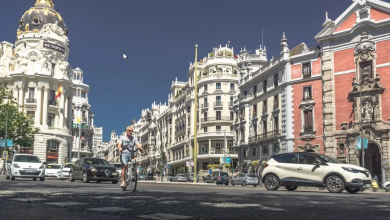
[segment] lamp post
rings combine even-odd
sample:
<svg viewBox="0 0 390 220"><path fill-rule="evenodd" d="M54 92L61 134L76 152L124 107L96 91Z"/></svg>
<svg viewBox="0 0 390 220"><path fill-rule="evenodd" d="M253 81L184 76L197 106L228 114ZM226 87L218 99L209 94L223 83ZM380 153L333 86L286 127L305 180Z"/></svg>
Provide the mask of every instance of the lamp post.
<svg viewBox="0 0 390 220"><path fill-rule="evenodd" d="M7 108L6 121L5 139L5 151L7 151L7 139L8 123L8 112L9 114L8 101L9 101L8 96L4 96L3 99L6 100L7 104ZM3 166L3 174L7 173L6 172L6 159L4 159Z"/></svg>
<svg viewBox="0 0 390 220"><path fill-rule="evenodd" d="M198 97L197 96L197 82L198 78L197 69L197 53L198 45L195 45L195 62L194 79L194 156L193 154L194 162L194 183L196 183L197 179L197 156L198 152L197 147L197 127L198 129L197 120L197 116L198 112L197 105L198 104L197 101Z"/></svg>

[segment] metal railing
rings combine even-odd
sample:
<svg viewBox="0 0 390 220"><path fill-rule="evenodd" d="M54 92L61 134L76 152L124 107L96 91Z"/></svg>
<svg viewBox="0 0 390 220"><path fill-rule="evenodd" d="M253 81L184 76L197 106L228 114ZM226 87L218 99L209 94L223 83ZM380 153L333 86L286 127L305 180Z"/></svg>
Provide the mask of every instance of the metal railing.
<svg viewBox="0 0 390 220"><path fill-rule="evenodd" d="M233 106L233 101L230 101L229 104L229 106Z"/></svg>
<svg viewBox="0 0 390 220"><path fill-rule="evenodd" d="M230 117L228 116L218 116L216 117L211 117L203 118L202 117L201 122L218 121L230 121Z"/></svg>
<svg viewBox="0 0 390 220"><path fill-rule="evenodd" d="M214 102L214 106L223 106L223 102Z"/></svg>
<svg viewBox="0 0 390 220"><path fill-rule="evenodd" d="M249 137L249 142L255 142L259 140L264 139L276 137L280 135L281 135L281 130L275 130L267 132L264 133Z"/></svg>
<svg viewBox="0 0 390 220"><path fill-rule="evenodd" d="M37 102L35 98L26 98L25 102L28 103L36 103Z"/></svg>
<svg viewBox="0 0 390 220"><path fill-rule="evenodd" d="M57 106L57 101L55 100L50 100L49 99L48 104L52 106Z"/></svg>
<svg viewBox="0 0 390 220"><path fill-rule="evenodd" d="M207 108L208 107L208 103L203 103L205 104L201 104L201 108Z"/></svg>

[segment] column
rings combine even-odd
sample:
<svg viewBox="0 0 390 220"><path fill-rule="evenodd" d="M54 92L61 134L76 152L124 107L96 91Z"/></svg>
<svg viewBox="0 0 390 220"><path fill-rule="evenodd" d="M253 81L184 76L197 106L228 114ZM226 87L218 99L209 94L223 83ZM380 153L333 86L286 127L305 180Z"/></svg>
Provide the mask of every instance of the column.
<svg viewBox="0 0 390 220"><path fill-rule="evenodd" d="M49 87L44 87L43 90L44 95L43 96L43 100L42 113L43 111L42 116L42 124L44 128L47 128L48 124L47 126L48 110L48 99Z"/></svg>
<svg viewBox="0 0 390 220"><path fill-rule="evenodd" d="M69 91L68 106L68 112L67 116L68 122L68 129L71 130L72 128L72 102L73 96ZM76 115L76 112L75 113Z"/></svg>
<svg viewBox="0 0 390 220"><path fill-rule="evenodd" d="M65 108L64 110L65 98L65 92L66 92L64 89L61 93L60 108L60 121L59 126L61 130L64 126L64 116Z"/></svg>
<svg viewBox="0 0 390 220"><path fill-rule="evenodd" d="M24 110L23 109L24 102L23 101L24 87L23 85L19 87L19 97L18 102L19 100L18 104L20 105L19 110L20 111Z"/></svg>
<svg viewBox="0 0 390 220"><path fill-rule="evenodd" d="M40 126L41 125L40 121L41 121L42 103L42 89L44 88L40 87L37 87L37 92L36 96L37 106L35 114L35 124L36 126Z"/></svg>

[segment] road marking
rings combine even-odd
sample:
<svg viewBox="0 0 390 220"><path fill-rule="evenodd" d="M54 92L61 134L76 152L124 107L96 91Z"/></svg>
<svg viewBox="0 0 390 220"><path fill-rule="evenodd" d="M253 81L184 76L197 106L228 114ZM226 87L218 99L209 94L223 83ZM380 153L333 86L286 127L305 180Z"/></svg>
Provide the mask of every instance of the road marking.
<svg viewBox="0 0 390 220"><path fill-rule="evenodd" d="M180 215L165 213L158 213L154 214L146 215L141 215L137 217L148 219L154 219L165 220L180 219L184 219L193 218L192 216L188 216Z"/></svg>
<svg viewBox="0 0 390 220"><path fill-rule="evenodd" d="M84 205L88 203L71 202L57 202L55 203L46 203L44 204L59 206L64 207L69 206Z"/></svg>
<svg viewBox="0 0 390 220"><path fill-rule="evenodd" d="M119 207L102 207L100 208L93 208L87 209L87 210L99 212L118 212L127 211L131 211L132 209L123 208Z"/></svg>
<svg viewBox="0 0 390 220"><path fill-rule="evenodd" d="M18 201L25 202L40 201L46 200L48 199L36 198L12 198L14 199L10 199L8 200Z"/></svg>

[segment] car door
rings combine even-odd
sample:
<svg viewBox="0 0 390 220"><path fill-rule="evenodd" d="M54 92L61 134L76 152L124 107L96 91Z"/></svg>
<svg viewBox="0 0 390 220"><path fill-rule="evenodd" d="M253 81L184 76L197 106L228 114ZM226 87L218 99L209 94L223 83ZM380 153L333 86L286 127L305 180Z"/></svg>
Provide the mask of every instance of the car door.
<svg viewBox="0 0 390 220"><path fill-rule="evenodd" d="M322 186L323 175L324 169L323 165L317 165L313 164L317 161L321 164L321 160L316 157L315 155L308 153L298 153L299 157L299 160L298 165L299 163L298 171L299 169L298 175L301 180L301 181L300 185L309 186L315 186L317 185Z"/></svg>
<svg viewBox="0 0 390 220"><path fill-rule="evenodd" d="M276 172L280 179L281 183L281 185L285 186L286 185L290 185L295 186L299 175L298 171L301 171L300 168L301 167L298 163L298 154L296 153L286 153L288 154L284 154L278 159L278 163L275 167L277 172Z"/></svg>
<svg viewBox="0 0 390 220"><path fill-rule="evenodd" d="M84 159L79 159L81 160L77 160L74 165L74 169L73 170L74 174L73 174L75 179L81 179L81 172L82 168L81 164L83 160Z"/></svg>

